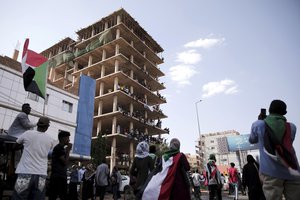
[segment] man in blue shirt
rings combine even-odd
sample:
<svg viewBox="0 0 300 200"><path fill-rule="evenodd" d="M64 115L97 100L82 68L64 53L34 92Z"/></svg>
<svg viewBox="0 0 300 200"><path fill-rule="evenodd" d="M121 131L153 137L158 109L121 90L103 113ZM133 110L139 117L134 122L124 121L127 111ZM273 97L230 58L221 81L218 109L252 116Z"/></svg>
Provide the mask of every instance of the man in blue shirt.
<svg viewBox="0 0 300 200"><path fill-rule="evenodd" d="M286 110L287 106L282 100L273 100L270 105L269 110L269 115L264 119L259 119L252 124L249 140L250 143L258 143L260 155L260 168L259 170L261 174L263 185L263 190L267 200L281 200L283 194L286 200L295 200L300 198L300 175L299 164L292 144L295 138L296 130L296 126L292 123L288 123L284 116L287 112Z"/></svg>

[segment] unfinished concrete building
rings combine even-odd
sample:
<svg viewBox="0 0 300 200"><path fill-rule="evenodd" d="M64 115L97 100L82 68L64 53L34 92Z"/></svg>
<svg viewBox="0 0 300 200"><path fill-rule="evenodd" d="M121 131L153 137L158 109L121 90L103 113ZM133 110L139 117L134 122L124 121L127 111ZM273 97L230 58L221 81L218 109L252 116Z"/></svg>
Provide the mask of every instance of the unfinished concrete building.
<svg viewBox="0 0 300 200"><path fill-rule="evenodd" d="M107 145L111 147L108 157L111 168L117 164L119 167L128 168L134 156L135 148L139 140L148 140L150 143L155 142L161 142L161 135L169 132L168 128L162 128L160 120L167 117L160 108L160 104L166 103L166 99L160 94L160 90L166 89L164 84L158 79L165 75L158 66L164 62L161 56L163 49L124 9L121 9L104 18L99 21L76 32L78 36L78 40L76 41L70 38L66 38L48 49L41 53L49 58L50 66L48 78L55 85L76 94L78 90L80 75L86 75L96 79L96 86L94 106L94 118L92 138L95 139L99 135L106 136Z"/></svg>

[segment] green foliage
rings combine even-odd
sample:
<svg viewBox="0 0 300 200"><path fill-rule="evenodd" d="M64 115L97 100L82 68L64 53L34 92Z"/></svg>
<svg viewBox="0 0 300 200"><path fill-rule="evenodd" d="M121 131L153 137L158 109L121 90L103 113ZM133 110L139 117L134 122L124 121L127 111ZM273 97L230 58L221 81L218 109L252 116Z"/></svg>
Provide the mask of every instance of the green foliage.
<svg viewBox="0 0 300 200"><path fill-rule="evenodd" d="M106 141L105 137L103 137L99 134L99 135L96 139L92 141L91 154L93 164L96 166L100 165L103 159L105 159L106 155L107 155L106 146Z"/></svg>

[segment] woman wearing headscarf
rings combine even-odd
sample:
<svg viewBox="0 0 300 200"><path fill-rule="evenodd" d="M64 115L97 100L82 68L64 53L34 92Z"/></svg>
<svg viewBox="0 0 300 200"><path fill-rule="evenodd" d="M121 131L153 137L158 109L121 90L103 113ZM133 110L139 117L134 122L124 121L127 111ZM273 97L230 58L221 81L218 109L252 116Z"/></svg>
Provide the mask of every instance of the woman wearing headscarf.
<svg viewBox="0 0 300 200"><path fill-rule="evenodd" d="M133 185L134 193L137 194L144 184L147 178L149 173L154 169L154 163L153 159L149 156L149 144L144 141L142 142L141 142L137 145L135 158L134 158L132 166L130 170L131 179L137 178L134 184Z"/></svg>
<svg viewBox="0 0 300 200"><path fill-rule="evenodd" d="M246 185L248 189L248 194L249 200L265 200L265 198L263 192L262 187L259 176L259 165L255 160L252 155L247 155L247 164L243 167L243 171L242 182L245 189Z"/></svg>

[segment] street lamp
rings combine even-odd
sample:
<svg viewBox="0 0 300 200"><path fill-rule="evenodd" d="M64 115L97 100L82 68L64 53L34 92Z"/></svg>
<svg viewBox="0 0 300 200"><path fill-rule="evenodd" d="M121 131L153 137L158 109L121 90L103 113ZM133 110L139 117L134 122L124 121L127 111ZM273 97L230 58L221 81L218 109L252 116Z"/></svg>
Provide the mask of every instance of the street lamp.
<svg viewBox="0 0 300 200"><path fill-rule="evenodd" d="M201 135L200 124L199 119L198 108L197 104L203 101L201 100L199 100L195 102L196 112L197 119L198 129L199 138L199 142L197 146L198 146L198 150L200 158L200 163L202 159L202 163L203 161L203 156L201 160L201 145L200 141Z"/></svg>
<svg viewBox="0 0 300 200"><path fill-rule="evenodd" d="M203 101L201 100L197 100L199 101L195 102L196 109L197 121L198 127L199 139L200 141L201 134L200 127L199 116L198 112L198 108L197 104Z"/></svg>

